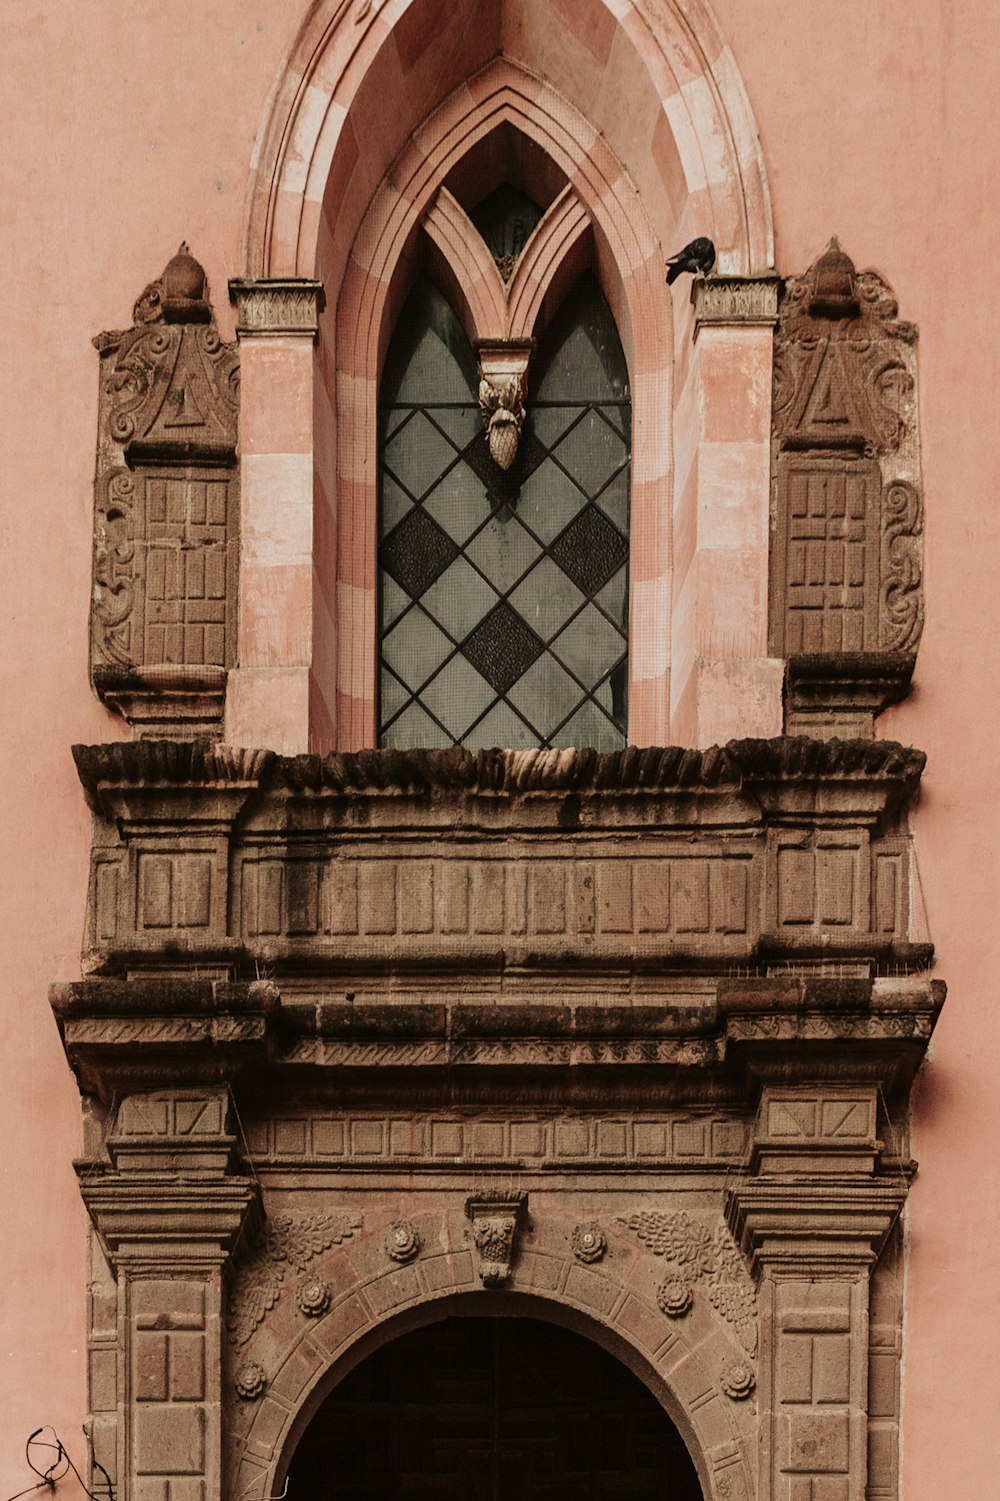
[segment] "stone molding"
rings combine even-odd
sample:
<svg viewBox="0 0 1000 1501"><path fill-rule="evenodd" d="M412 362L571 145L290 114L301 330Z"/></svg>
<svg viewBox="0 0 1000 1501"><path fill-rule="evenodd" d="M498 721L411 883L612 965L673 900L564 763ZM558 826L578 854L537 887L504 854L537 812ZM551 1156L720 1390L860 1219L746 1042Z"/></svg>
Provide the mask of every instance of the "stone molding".
<svg viewBox="0 0 1000 1501"><path fill-rule="evenodd" d="M313 341L318 337L319 316L326 304L322 282L308 278L232 278L229 283L230 299L237 307L237 335L241 340L247 337L307 337Z"/></svg>
<svg viewBox="0 0 1000 1501"><path fill-rule="evenodd" d="M91 972L155 971L175 951L225 977L250 976L262 965L354 977L367 988L392 973L399 1000L429 966L446 992L475 972L488 995L503 974L509 1000L557 964L572 972L615 973L623 999L653 965L662 978L639 985L653 1001L664 996L669 967L774 966L787 962L852 965L863 975L875 965L919 966L928 955L911 937L908 901L912 853L899 820L918 783L923 755L890 742L789 739L735 742L707 751L550 752L376 751L320 758L153 740L75 749L77 764L94 816L88 965Z"/></svg>
<svg viewBox="0 0 1000 1501"><path fill-rule="evenodd" d="M913 652L872 652L868 653L819 653L794 655L787 660L784 697L786 730L791 735L810 735L818 738L841 737L874 738L874 720L884 709L905 699L909 693L916 658Z"/></svg>
<svg viewBox="0 0 1000 1501"><path fill-rule="evenodd" d="M772 327L777 323L781 279L775 274L754 277L712 276L694 278L691 289L691 300L695 310L695 339L702 327Z"/></svg>

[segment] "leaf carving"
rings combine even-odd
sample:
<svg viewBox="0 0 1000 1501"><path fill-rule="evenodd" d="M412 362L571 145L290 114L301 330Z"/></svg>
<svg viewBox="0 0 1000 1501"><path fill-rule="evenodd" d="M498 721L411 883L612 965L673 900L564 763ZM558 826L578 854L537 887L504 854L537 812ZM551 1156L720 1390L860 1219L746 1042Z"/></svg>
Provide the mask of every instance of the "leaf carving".
<svg viewBox="0 0 1000 1501"><path fill-rule="evenodd" d="M301 1274L316 1256L349 1238L360 1226L360 1219L347 1212L303 1216L275 1215L267 1218L237 1273L229 1304L227 1325L231 1342L238 1347L247 1343L278 1299L288 1267Z"/></svg>
<svg viewBox="0 0 1000 1501"><path fill-rule="evenodd" d="M685 1212L638 1211L618 1221L634 1233L650 1251L668 1261L682 1280L693 1283L704 1278L706 1295L716 1311L732 1325L744 1349L752 1356L757 1350L756 1294L754 1286L727 1228L720 1224L714 1232Z"/></svg>

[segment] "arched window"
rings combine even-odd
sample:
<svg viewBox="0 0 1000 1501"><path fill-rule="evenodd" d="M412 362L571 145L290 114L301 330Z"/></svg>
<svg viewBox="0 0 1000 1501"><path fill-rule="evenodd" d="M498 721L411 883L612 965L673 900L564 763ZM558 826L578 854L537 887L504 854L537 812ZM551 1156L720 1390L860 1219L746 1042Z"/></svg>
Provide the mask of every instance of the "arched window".
<svg viewBox="0 0 1000 1501"><path fill-rule="evenodd" d="M529 375L524 423L513 464L505 471L491 456L480 411L475 354L453 309L430 279L419 278L402 308L385 361L379 402L379 530L380 744L394 746L591 746L606 750L625 745L626 731L630 407L627 369L614 318L595 277L587 272L572 287L541 337ZM498 189L472 214L503 276L515 261L532 227L531 208L515 190Z"/></svg>

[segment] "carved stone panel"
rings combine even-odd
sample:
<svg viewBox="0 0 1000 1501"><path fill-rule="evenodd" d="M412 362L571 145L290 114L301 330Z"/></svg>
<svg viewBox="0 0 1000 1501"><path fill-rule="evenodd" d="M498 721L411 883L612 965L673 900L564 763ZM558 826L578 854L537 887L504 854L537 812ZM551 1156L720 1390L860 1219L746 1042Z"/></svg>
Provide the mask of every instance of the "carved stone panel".
<svg viewBox="0 0 1000 1501"><path fill-rule="evenodd" d="M776 330L772 424L773 508L771 630L773 654L793 659L805 654L832 664L824 671L812 669L813 690L807 702L795 702L796 728L813 719L809 733L836 733L840 722L827 723L816 685L829 679L840 704L852 662L869 653L859 666L862 677L871 678L871 653L914 652L922 627L920 458L917 422L915 328L899 319L893 293L874 272L859 273L835 240L807 272L787 281ZM872 717L871 692L861 694L853 719Z"/></svg>
<svg viewBox="0 0 1000 1501"><path fill-rule="evenodd" d="M94 589L92 607L92 671L97 692L133 725L134 732L183 736L218 731L227 669L235 658L237 490L238 360L235 346L223 343L212 320L203 270L182 245L158 281L149 286L136 304L132 329L95 339L101 361L95 504Z"/></svg>

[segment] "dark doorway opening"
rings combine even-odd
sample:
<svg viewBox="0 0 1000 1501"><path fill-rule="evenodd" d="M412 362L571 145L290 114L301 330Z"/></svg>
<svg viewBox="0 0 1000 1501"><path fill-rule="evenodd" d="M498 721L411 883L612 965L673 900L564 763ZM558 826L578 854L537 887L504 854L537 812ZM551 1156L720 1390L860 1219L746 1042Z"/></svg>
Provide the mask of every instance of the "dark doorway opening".
<svg viewBox="0 0 1000 1501"><path fill-rule="evenodd" d="M289 1472L288 1501L703 1501L693 1463L674 1424L649 1390L633 1372L589 1339L533 1318L497 1318L449 1318L401 1337L373 1354L345 1378L319 1408L299 1444Z"/></svg>

